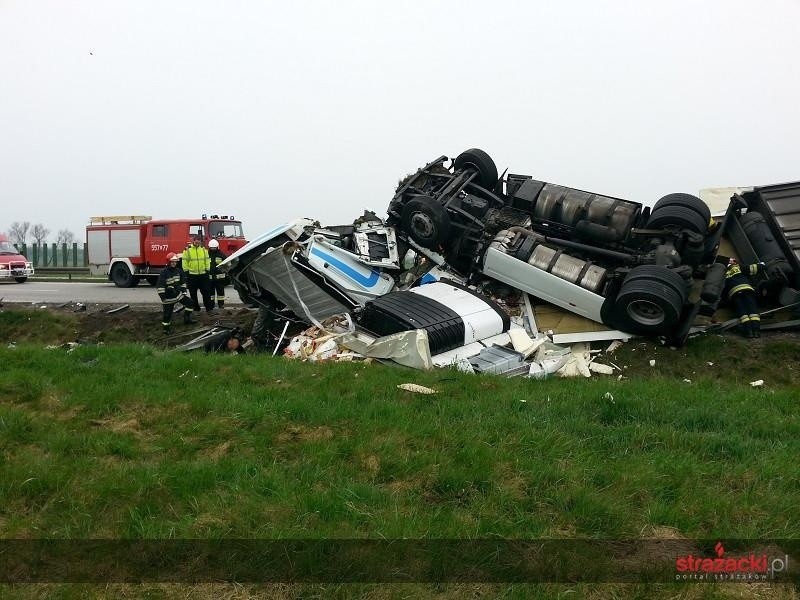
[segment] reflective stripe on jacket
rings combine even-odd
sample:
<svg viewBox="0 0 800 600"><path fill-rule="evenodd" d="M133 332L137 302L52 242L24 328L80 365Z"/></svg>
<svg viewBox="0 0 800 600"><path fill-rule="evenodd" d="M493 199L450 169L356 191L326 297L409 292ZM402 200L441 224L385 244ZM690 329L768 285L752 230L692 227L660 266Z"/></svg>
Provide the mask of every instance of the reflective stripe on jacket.
<svg viewBox="0 0 800 600"><path fill-rule="evenodd" d="M210 251L210 271L212 279L222 280L227 278L227 274L218 269L218 265L228 257L223 252L217 249Z"/></svg>
<svg viewBox="0 0 800 600"><path fill-rule="evenodd" d="M175 303L180 296L185 286L185 275L183 271L180 267L168 267L162 270L159 276L156 290L163 303Z"/></svg>
<svg viewBox="0 0 800 600"><path fill-rule="evenodd" d="M727 268L725 276L725 294L728 299L732 298L734 295L743 291L754 291L754 289L750 283L748 277L742 271L738 264L733 264Z"/></svg>

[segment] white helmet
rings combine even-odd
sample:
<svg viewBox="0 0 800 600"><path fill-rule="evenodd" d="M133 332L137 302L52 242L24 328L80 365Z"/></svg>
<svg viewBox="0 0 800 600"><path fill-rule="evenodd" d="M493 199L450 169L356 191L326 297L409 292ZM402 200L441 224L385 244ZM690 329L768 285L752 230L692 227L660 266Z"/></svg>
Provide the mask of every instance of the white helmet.
<svg viewBox="0 0 800 600"><path fill-rule="evenodd" d="M208 248L211 249L217 249L219 246L219 242L215 239L211 239L208 244Z"/></svg>

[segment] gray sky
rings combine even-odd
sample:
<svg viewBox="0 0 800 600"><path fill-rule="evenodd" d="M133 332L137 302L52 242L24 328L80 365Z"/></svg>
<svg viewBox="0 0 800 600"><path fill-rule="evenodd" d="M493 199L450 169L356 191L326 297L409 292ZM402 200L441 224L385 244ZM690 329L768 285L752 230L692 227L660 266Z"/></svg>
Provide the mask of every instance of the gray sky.
<svg viewBox="0 0 800 600"><path fill-rule="evenodd" d="M648 203L673 190L695 193L702 187L763 184L800 179L797 143L800 138L800 4L797 0L603 1L315 2L0 0L0 231L17 219L43 223L53 231L69 227L82 240L89 215L148 214L160 219L216 212L236 214L250 237L294 216L311 216L330 224L349 222L367 206L383 214L399 178L440 154L454 155L471 146L488 150L500 167L548 181Z"/></svg>

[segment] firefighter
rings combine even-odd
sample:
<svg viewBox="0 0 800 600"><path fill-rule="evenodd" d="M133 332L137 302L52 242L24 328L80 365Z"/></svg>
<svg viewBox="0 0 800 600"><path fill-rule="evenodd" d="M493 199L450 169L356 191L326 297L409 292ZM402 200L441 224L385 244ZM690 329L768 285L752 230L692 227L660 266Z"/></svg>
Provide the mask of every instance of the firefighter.
<svg viewBox="0 0 800 600"><path fill-rule="evenodd" d="M160 273L157 284L157 292L162 302L163 309L162 324L165 334L169 334L171 319L174 307L178 302L184 306L184 323L191 323L195 322L192 318L193 302L186 294L186 275L178 264L178 256L174 253L167 254L168 264Z"/></svg>
<svg viewBox="0 0 800 600"><path fill-rule="evenodd" d="M202 296L204 306L209 313L213 310L213 302L211 298L210 287L210 258L207 249L202 245L200 236L195 236L192 241L192 246L183 251L182 258L182 265L187 275L187 281L189 293L194 304L194 309L199 311L200 307L198 302L197 293L199 289Z"/></svg>
<svg viewBox="0 0 800 600"><path fill-rule="evenodd" d="M740 322L739 331L745 338L760 338L760 317L755 290L752 286L748 275L755 275L763 268L763 263L750 265L744 273L736 259L730 257L725 276L725 284L723 292L728 301L732 304Z"/></svg>
<svg viewBox="0 0 800 600"><path fill-rule="evenodd" d="M215 299L212 296L212 308L216 299L216 307L220 309L224 309L225 297L225 286L229 283L227 274L218 269L218 265L228 256L219 249L219 242L215 239L211 239L208 244L210 260L211 294L215 295Z"/></svg>

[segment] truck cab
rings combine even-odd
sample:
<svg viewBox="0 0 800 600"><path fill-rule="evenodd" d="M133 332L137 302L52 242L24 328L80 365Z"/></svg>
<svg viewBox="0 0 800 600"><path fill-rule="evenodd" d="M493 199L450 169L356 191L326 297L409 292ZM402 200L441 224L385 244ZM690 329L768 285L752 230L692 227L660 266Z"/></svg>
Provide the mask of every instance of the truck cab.
<svg viewBox="0 0 800 600"><path fill-rule="evenodd" d="M32 264L22 255L18 251L5 235L0 234L0 280L7 280L12 278L18 283L24 283L28 277L34 275L34 269Z"/></svg>

